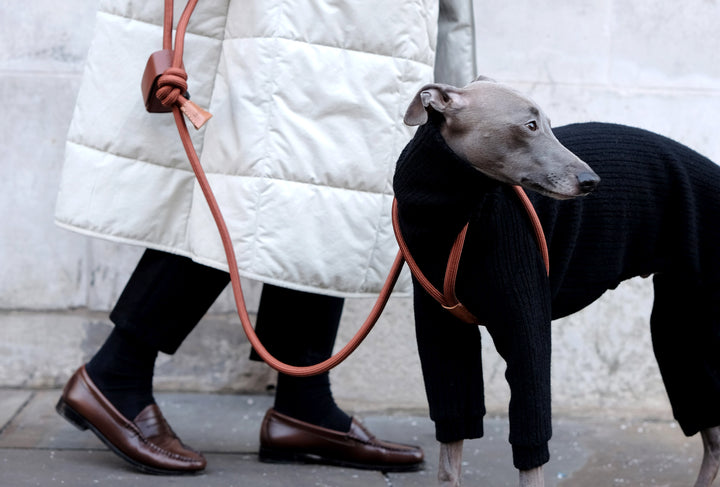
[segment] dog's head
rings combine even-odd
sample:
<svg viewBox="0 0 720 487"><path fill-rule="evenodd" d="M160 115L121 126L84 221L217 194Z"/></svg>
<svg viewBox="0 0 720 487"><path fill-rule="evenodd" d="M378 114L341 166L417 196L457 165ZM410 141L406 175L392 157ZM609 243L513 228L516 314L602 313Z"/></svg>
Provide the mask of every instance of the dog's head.
<svg viewBox="0 0 720 487"><path fill-rule="evenodd" d="M601 180L590 167L561 144L553 134L549 119L533 101L515 90L486 78L482 77L462 88L441 84L429 84L420 89L408 107L404 120L407 125L414 126L427 123L430 111L442 116L441 132L449 147L478 170L490 177L505 183L516 184L557 199L565 199L589 194Z"/></svg>

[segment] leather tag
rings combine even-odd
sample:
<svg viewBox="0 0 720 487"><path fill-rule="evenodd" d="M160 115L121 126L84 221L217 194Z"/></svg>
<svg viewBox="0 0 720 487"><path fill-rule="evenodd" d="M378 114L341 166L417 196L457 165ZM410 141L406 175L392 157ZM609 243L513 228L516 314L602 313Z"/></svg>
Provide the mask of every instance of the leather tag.
<svg viewBox="0 0 720 487"><path fill-rule="evenodd" d="M195 129L200 129L212 116L211 114L191 101L181 97L181 102L180 109L191 122Z"/></svg>

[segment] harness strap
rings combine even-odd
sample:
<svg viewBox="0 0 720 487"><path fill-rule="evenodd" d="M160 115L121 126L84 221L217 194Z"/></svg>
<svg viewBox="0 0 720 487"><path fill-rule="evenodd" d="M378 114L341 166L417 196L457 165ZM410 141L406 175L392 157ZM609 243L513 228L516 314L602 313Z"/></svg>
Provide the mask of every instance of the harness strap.
<svg viewBox="0 0 720 487"><path fill-rule="evenodd" d="M172 28L173 0L165 0L165 10L163 44L163 51L159 51L150 56L141 85L147 110L153 112L172 111L181 140L190 163L207 202L219 232L227 259L236 308L244 331L254 349L267 364L276 370L285 374L302 377L324 373L345 360L360 344L370 332L384 309L404 263L403 255L399 251L375 304L367 318L351 340L335 355L316 365L301 367L288 365L274 358L262 344L255 333L247 311L241 286L237 262L231 238L225 221L195 150L183 116L187 116L197 129L210 118L210 114L198 107L185 96L187 87L187 75L183 67L182 58L184 38L190 16L198 0L189 0L177 26L174 50L171 50L172 38Z"/></svg>
<svg viewBox="0 0 720 487"><path fill-rule="evenodd" d="M393 229L402 254L407 262L412 274L423 288L442 306L463 322L479 325L479 320L456 298L455 287L460 260L469 224L465 225L456 238L451 249L446 268L443 285L443 292L439 291L424 275L412 256L399 228L397 200L393 200L392 212ZM540 220L524 190L515 184L514 189L530 219L547 272L549 275L549 257L547 244Z"/></svg>
<svg viewBox="0 0 720 487"><path fill-rule="evenodd" d="M549 254L547 243L541 223L537 214L532 204L524 190L518 185L511 186L523 205L530 219L543 260L545 264L546 273L548 276L550 271Z"/></svg>

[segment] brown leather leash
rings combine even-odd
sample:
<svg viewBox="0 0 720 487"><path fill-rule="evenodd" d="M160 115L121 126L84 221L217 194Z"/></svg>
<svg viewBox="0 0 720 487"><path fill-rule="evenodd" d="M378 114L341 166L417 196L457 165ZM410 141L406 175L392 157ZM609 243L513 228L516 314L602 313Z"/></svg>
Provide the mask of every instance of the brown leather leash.
<svg viewBox="0 0 720 487"><path fill-rule="evenodd" d="M190 18L198 0L189 0L178 22L176 29L174 48L172 41L173 15L173 0L165 0L163 31L163 49L152 54L149 59L141 83L141 87L146 108L150 112L172 112L185 151L218 229L227 259L236 308L244 331L253 347L261 358L270 366L281 373L301 377L323 373L333 368L347 358L369 334L385 307L406 259L414 275L428 283L422 274L409 253L397 226L397 204L393 201L393 224L401 249L397 255L376 301L368 317L349 342L333 356L315 365L298 367L283 363L271 355L257 337L248 314L241 285L236 256L227 226L194 147L183 114L188 118L197 130L212 116L187 98L187 74L183 65L184 38ZM441 294L430 284L428 291L437 299L436 293L442 298L440 302L455 314L459 313L467 319L472 316L457 300L454 291L455 279L467 225L460 234L451 254L445 286L445 294ZM539 219L522 189L515 187L531 218L547 265L547 249Z"/></svg>
<svg viewBox="0 0 720 487"><path fill-rule="evenodd" d="M183 112L198 130L209 119L211 115L186 98L187 77L182 60L185 33L190 18L198 0L189 0L180 18L176 29L174 50L172 44L173 0L165 0L163 50L152 54L148 61L141 86L146 107L150 112L165 112L172 111L181 140L188 158L219 231L228 263L235 303L242 326L252 346L264 361L273 368L285 374L302 377L323 373L338 365L354 351L369 333L384 309L404 263L402 255L398 253L378 298L368 317L352 339L333 356L322 362L312 366L299 367L283 363L272 356L262 344L255 333L247 311L241 286L237 262L229 231L195 150L183 116Z"/></svg>

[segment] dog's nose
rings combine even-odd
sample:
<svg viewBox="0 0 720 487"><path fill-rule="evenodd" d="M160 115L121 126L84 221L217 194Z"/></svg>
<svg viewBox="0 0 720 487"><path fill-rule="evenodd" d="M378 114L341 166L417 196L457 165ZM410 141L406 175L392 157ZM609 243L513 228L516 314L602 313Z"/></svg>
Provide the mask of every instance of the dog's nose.
<svg viewBox="0 0 720 487"><path fill-rule="evenodd" d="M577 175L577 177L580 189L585 193L588 193L594 190L600 181L600 179L595 173L591 172L582 172Z"/></svg>

